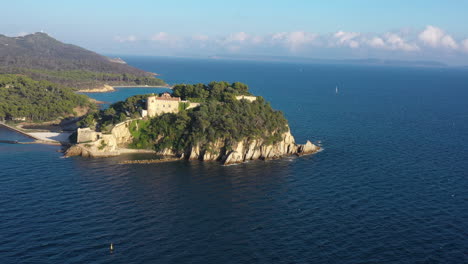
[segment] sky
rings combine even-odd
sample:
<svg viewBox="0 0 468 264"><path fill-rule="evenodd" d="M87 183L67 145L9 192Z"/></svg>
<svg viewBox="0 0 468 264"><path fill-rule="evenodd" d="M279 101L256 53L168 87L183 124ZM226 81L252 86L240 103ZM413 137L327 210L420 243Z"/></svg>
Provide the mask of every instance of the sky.
<svg viewBox="0 0 468 264"><path fill-rule="evenodd" d="M325 1L311 0L256 0L242 0L230 1L200 0L196 1L182 0L159 1L155 0L82 0L78 1L48 0L14 0L1 4L0 19L0 34L15 36L43 31L63 42L75 44L100 53L110 54L201 57L229 56L234 57L263 56L296 57L323 59L364 59L369 58L411 60L433 60L455 65L468 65L468 0L329 0Z"/></svg>

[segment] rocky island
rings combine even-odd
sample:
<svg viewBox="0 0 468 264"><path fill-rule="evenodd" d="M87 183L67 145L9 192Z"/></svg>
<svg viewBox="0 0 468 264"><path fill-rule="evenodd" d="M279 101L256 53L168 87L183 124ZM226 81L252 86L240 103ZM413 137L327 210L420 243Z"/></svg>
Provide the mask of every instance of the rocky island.
<svg viewBox="0 0 468 264"><path fill-rule="evenodd" d="M162 80L154 77L155 74L132 67L119 58L109 58L74 45L63 43L43 33L35 33L21 37L8 37L0 34L0 120L27 133L24 129L52 129L56 132L75 131L71 136L72 146L66 151L67 156L107 157L128 153L151 153L164 157L160 159L150 159L151 162L179 159L219 161L225 164L239 163L249 160L279 158L288 155L302 155L316 152L320 149L309 141L303 145L296 144L284 115L279 111L274 110L261 96L253 96L246 85L241 83L213 82L206 84L182 84L171 87L173 93L137 95L113 104L109 108L100 110L94 101L79 92L110 92L117 86L159 87L168 85ZM68 144L61 140L55 143Z"/></svg>
<svg viewBox="0 0 468 264"><path fill-rule="evenodd" d="M263 97L251 95L247 85L240 83L212 82L209 84L183 85L175 85L171 93L140 95L134 96L113 104L107 109L88 114L80 123L80 127L74 135L75 144L67 150L65 156L106 157L135 152L147 152L174 159L183 159L209 161L218 161L224 164L231 164L260 159L275 159L290 155L302 155L316 153L320 148L309 141L302 145L296 143L282 112L274 110Z"/></svg>

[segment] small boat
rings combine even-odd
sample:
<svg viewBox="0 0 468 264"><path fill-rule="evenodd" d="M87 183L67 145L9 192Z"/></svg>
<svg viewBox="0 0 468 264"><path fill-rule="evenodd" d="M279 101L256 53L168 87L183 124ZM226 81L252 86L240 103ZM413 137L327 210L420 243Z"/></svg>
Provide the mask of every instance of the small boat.
<svg viewBox="0 0 468 264"><path fill-rule="evenodd" d="M336 85L336 90L335 91L337 95L338 93L338 87Z"/></svg>

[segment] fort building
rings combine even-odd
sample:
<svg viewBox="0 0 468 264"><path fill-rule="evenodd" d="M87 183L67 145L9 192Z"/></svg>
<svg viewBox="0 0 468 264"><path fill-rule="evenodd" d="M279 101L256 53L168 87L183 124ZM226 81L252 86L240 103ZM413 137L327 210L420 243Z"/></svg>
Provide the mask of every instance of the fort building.
<svg viewBox="0 0 468 264"><path fill-rule="evenodd" d="M252 96L240 95L241 96L236 96L236 99L239 100L245 99L246 100L250 102L252 102L256 100L257 98L256 96Z"/></svg>
<svg viewBox="0 0 468 264"><path fill-rule="evenodd" d="M97 132L88 127L89 128L78 128L77 131L77 143L84 143L97 141L98 139L102 138L102 134L101 132Z"/></svg>
<svg viewBox="0 0 468 264"><path fill-rule="evenodd" d="M168 93L167 92L159 96L154 95L147 98L147 115L148 117L152 117L160 115L164 113L178 113L179 111L179 103L181 102L181 98L179 97L173 97Z"/></svg>
<svg viewBox="0 0 468 264"><path fill-rule="evenodd" d="M146 110L141 110L141 117L154 117L160 115L164 113L179 113L179 106L181 102L186 109L198 107L201 103L196 103L183 100L179 97L172 97L170 93L165 92L160 96L154 95L147 98L146 106Z"/></svg>

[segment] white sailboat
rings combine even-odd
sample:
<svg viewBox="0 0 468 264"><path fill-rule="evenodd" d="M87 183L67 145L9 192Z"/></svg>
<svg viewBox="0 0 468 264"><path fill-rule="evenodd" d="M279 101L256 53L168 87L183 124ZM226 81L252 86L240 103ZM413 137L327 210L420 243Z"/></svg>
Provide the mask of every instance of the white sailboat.
<svg viewBox="0 0 468 264"><path fill-rule="evenodd" d="M336 85L336 94L338 94L338 87Z"/></svg>

